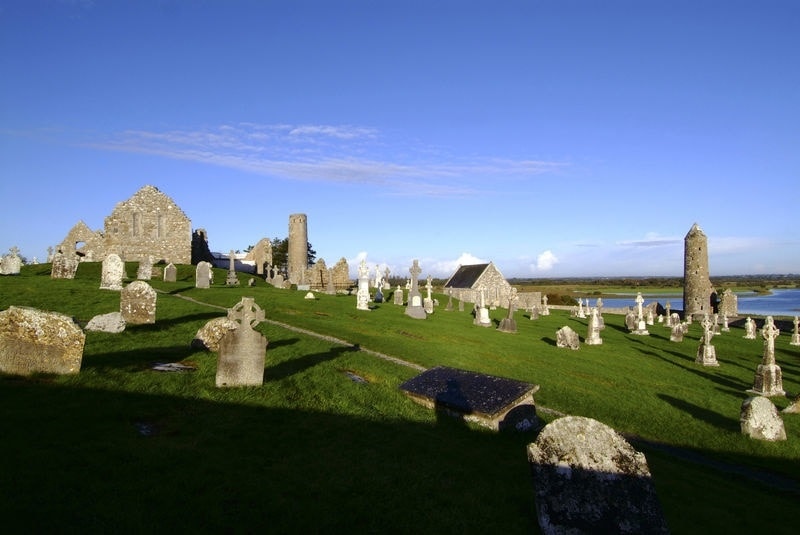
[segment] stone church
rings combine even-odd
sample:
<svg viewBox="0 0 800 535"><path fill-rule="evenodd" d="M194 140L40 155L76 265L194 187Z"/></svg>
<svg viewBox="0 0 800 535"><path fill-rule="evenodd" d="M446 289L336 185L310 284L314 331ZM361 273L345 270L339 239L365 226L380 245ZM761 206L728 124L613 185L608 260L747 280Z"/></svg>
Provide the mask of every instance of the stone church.
<svg viewBox="0 0 800 535"><path fill-rule="evenodd" d="M491 262L487 264L461 265L444 285L444 293L469 303L480 303L480 290L484 287L484 298L487 305L501 306L505 307L512 290L510 285L496 266Z"/></svg>
<svg viewBox="0 0 800 535"><path fill-rule="evenodd" d="M73 251L87 261L102 261L106 255L114 253L120 256L123 261L139 261L151 256L156 263L161 262L179 264L190 264L192 259L192 242L191 221L172 199L153 186L147 184L127 200L117 204L111 214L105 218L104 231L91 231L83 221L79 221L70 231L57 248L67 255Z"/></svg>

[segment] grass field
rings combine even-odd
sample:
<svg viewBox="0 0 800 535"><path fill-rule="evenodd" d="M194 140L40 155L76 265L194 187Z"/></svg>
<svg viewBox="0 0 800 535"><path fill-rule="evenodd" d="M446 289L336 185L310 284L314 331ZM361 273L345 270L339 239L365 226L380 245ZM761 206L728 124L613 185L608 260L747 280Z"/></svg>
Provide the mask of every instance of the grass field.
<svg viewBox="0 0 800 535"><path fill-rule="evenodd" d="M761 342L744 340L740 327L713 339L720 368L705 368L694 363L701 328L695 323L682 344L669 342L669 329L654 324L645 338L627 334L622 316L605 315L604 344L573 351L555 348L555 330L567 324L584 336L587 323L559 311L534 321L518 310L516 335L473 326L469 312L444 312L445 296L438 295L441 305L427 321L410 319L390 300L367 312L355 310L355 297L320 295L314 300L303 300L304 292L279 290L263 284L235 287L194 288L194 266L179 266L178 283L150 282L159 292L156 325L130 326L122 334L88 333L81 372L73 376L0 377L0 441L3 501L0 507L10 531L227 531L537 532L532 486L524 448L534 434L497 434L438 415L411 402L396 387L419 372L358 349L371 349L426 367L445 365L538 383L537 405L545 422L556 412L593 417L624 433L646 455L672 533L795 533L800 482L800 415L784 414L788 441L777 443L754 441L739 433L739 410L762 354ZM269 339L263 387L215 389L216 354L190 348L195 331L245 296L253 296L269 320L256 327ZM20 276L0 278L0 307L28 306L70 314L83 326L93 315L119 310L119 293L99 290L100 264L84 263L74 280L50 280L49 265L25 266ZM800 392L800 352L783 332L776 344L776 358L783 371L785 391L794 396ZM163 373L150 370L155 362L185 362L198 368L192 373ZM353 348L280 326L285 324L346 340ZM500 309L490 312L496 322L508 313ZM772 398L781 410L789 399ZM368 382L353 382L349 374L364 377ZM218 271L214 280L225 281L225 271Z"/></svg>

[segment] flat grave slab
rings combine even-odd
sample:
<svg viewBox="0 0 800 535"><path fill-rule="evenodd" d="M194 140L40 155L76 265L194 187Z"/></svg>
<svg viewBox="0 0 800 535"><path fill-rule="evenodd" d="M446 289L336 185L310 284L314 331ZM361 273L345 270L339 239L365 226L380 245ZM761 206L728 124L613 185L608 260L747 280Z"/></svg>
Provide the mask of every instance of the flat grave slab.
<svg viewBox="0 0 800 535"><path fill-rule="evenodd" d="M442 411L465 420L474 422L494 430L509 428L526 429L536 425L535 408L533 394L539 389L539 385L511 379L440 366L426 371L400 385L400 389L413 400L429 408Z"/></svg>

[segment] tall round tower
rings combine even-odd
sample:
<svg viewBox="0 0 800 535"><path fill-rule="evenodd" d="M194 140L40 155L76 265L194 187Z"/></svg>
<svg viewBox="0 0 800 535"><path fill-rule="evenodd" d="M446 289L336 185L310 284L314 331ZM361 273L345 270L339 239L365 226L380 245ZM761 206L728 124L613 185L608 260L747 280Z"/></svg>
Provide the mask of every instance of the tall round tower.
<svg viewBox="0 0 800 535"><path fill-rule="evenodd" d="M711 300L712 288L709 273L707 238L696 222L685 237L684 263L684 289L683 294L684 316L695 315L712 314Z"/></svg>
<svg viewBox="0 0 800 535"><path fill-rule="evenodd" d="M308 247L307 218L306 214L291 214L289 217L287 272L289 282L293 284L300 284L305 283L304 276L308 261Z"/></svg>

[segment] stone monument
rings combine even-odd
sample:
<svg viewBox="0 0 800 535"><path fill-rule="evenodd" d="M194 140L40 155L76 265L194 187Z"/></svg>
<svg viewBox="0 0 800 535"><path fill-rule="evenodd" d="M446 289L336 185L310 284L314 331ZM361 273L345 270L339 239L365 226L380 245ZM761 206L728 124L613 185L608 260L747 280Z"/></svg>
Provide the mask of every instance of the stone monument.
<svg viewBox="0 0 800 535"><path fill-rule="evenodd" d="M747 398L743 403L740 412L740 419L741 433L758 440L773 441L779 441L786 440L786 436L784 424L777 409L773 403L765 397L759 396Z"/></svg>
<svg viewBox="0 0 800 535"><path fill-rule="evenodd" d="M156 322L156 313L157 295L154 289L145 281L137 280L124 287L120 294L120 311L126 323L130 325L143 324L152 324Z"/></svg>
<svg viewBox="0 0 800 535"><path fill-rule="evenodd" d="M153 259L152 255L148 255L140 260L137 271L137 279L147 281L151 280L153 271Z"/></svg>
<svg viewBox="0 0 800 535"><path fill-rule="evenodd" d="M775 339L780 335L780 330L775 327L772 316L767 316L764 326L761 331L764 342L763 346L764 350L761 364L758 365L754 381L754 386L748 392L768 397L785 395L782 385L782 373L780 368L775 361Z"/></svg>
<svg viewBox="0 0 800 535"><path fill-rule="evenodd" d="M756 340L756 331L757 329L755 321L748 316L746 319L744 324L745 334L742 338Z"/></svg>
<svg viewBox="0 0 800 535"><path fill-rule="evenodd" d="M409 270L411 275L408 299L408 303L406 307L405 314L416 319L426 319L427 315L424 309L420 292L418 286L418 277L421 272L421 268L419 266L418 260L414 258L412 266Z"/></svg>
<svg viewBox="0 0 800 535"><path fill-rule="evenodd" d="M235 252L231 249L229 253L229 269L226 278L226 286L239 286L240 283L235 270Z"/></svg>
<svg viewBox="0 0 800 535"><path fill-rule="evenodd" d="M588 345L601 345L603 341L600 336L601 325L597 308L591 308L588 326L588 331L584 342Z"/></svg>
<svg viewBox="0 0 800 535"><path fill-rule="evenodd" d="M631 334L640 335L645 335L645 336L650 334L647 328L647 323L644 316L643 309L643 304L644 300L641 292L638 292L635 300L636 304L636 328L630 332Z"/></svg>
<svg viewBox="0 0 800 535"><path fill-rule="evenodd" d="M479 304L476 305L475 312L474 324L478 326L485 327L491 327L491 320L489 316L489 312L486 306L485 301L485 289L482 285L480 288L479 286L480 297Z"/></svg>
<svg viewBox="0 0 800 535"><path fill-rule="evenodd" d="M111 253L103 260L102 265L100 289L104 289L116 291L122 290L125 271L124 263L118 255Z"/></svg>
<svg viewBox="0 0 800 535"><path fill-rule="evenodd" d="M506 318L502 319L497 329L499 331L509 333L517 333L517 326L513 316L514 308L514 304L517 298L517 289L512 287L512 291L508 298L508 313Z"/></svg>
<svg viewBox="0 0 800 535"><path fill-rule="evenodd" d="M239 324L238 328L226 332L220 342L218 363L216 375L216 387L259 386L263 384L265 356L268 340L253 328L265 319L264 312L254 301L252 297L243 297L239 303L228 311L228 319Z"/></svg>
<svg viewBox="0 0 800 535"><path fill-rule="evenodd" d="M568 326L564 326L556 332L556 345L560 348L569 348L573 350L578 350L580 347L580 343L578 334Z"/></svg>
<svg viewBox="0 0 800 535"><path fill-rule="evenodd" d="M426 296L423 302L423 307L427 315L433 314L434 310L434 303L432 297L432 276L428 275L425 288L426 288Z"/></svg>
<svg viewBox="0 0 800 535"><path fill-rule="evenodd" d="M793 320L793 333L791 337L790 345L796 346L800 345L800 331L798 330L800 322L799 316L795 316Z"/></svg>
<svg viewBox="0 0 800 535"><path fill-rule="evenodd" d="M177 276L177 269L175 265L171 262L164 268L163 281L166 282L176 282Z"/></svg>
<svg viewBox="0 0 800 535"><path fill-rule="evenodd" d="M0 313L0 372L10 374L26 376L36 373L75 374L80 371L85 341L85 335L79 326L68 316L54 312L47 312L31 308L11 306Z"/></svg>
<svg viewBox="0 0 800 535"><path fill-rule="evenodd" d="M364 258L362 259L358 269L358 275L357 304L357 310L369 310L369 302L370 298L369 287L369 269Z"/></svg>
<svg viewBox="0 0 800 535"><path fill-rule="evenodd" d="M208 289L210 286L213 278L212 265L208 262L202 261L197 264L196 269L196 288L204 289Z"/></svg>
<svg viewBox="0 0 800 535"><path fill-rule="evenodd" d="M287 263L288 279L291 284L302 284L307 282L303 280L308 263L308 242L307 219L307 214L297 213L289 215L289 229L288 242Z"/></svg>
<svg viewBox="0 0 800 535"><path fill-rule="evenodd" d="M698 348L697 354L695 362L704 366L720 366L716 359L715 348L711 343L714 335L713 330L713 323L709 318L708 314L705 314L701 323L703 330L700 346Z"/></svg>

